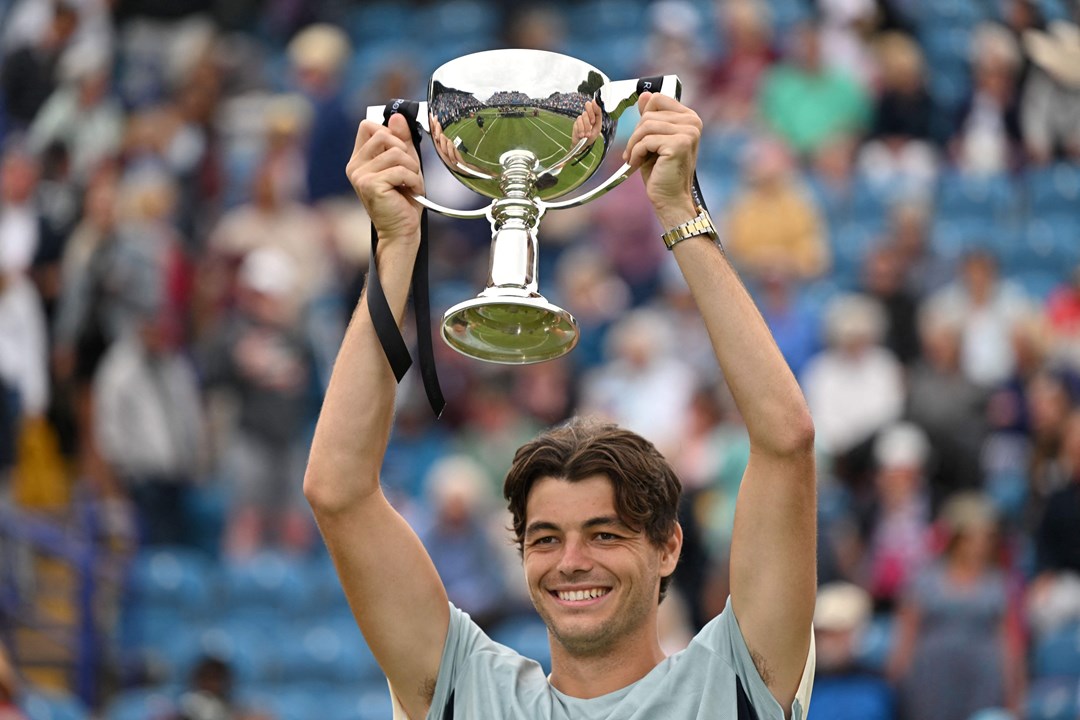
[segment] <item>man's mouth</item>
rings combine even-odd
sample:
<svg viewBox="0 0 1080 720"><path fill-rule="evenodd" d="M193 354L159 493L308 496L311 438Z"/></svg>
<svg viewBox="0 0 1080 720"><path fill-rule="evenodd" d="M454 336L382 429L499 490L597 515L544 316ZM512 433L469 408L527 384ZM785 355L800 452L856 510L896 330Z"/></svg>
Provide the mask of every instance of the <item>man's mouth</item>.
<svg viewBox="0 0 1080 720"><path fill-rule="evenodd" d="M568 590L551 591L551 594L563 602L584 602L597 599L606 595L610 592L610 588L598 587Z"/></svg>

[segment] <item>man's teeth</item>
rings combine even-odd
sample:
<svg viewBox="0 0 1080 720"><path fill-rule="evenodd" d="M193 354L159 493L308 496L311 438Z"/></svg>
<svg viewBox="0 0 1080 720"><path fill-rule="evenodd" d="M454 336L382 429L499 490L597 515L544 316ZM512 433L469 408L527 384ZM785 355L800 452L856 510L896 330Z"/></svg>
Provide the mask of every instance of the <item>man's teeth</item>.
<svg viewBox="0 0 1080 720"><path fill-rule="evenodd" d="M565 591L559 591L557 594L560 599L564 601L578 601L596 598L607 594L608 589L602 588L593 588L587 590Z"/></svg>

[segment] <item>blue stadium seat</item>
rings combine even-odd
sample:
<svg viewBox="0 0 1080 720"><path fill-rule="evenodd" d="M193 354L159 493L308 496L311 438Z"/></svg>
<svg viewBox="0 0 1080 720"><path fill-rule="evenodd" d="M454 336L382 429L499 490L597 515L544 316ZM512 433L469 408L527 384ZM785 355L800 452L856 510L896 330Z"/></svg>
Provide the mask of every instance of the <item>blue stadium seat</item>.
<svg viewBox="0 0 1080 720"><path fill-rule="evenodd" d="M184 627L205 617L217 603L216 567L203 555L186 548L161 548L142 552L132 561L127 580L127 597L121 620L120 636L121 646L125 651L140 648L158 648Z"/></svg>
<svg viewBox="0 0 1080 720"><path fill-rule="evenodd" d="M159 548L141 552L135 559L130 570L128 581L129 590L137 601L159 606L166 605L199 612L214 600L214 566L206 556L186 548Z"/></svg>
<svg viewBox="0 0 1080 720"><path fill-rule="evenodd" d="M238 704L246 709L269 713L277 720L309 720L313 718L327 719L331 716L327 711L328 697L332 696L333 687L321 685L290 685L288 686L270 686L251 692L241 693Z"/></svg>
<svg viewBox="0 0 1080 720"><path fill-rule="evenodd" d="M428 41L435 41L448 37L481 37L493 38L498 34L500 22L500 14L498 6L481 0L448 0L444 2L434 3L419 9L413 13L413 24Z"/></svg>
<svg viewBox="0 0 1080 720"><path fill-rule="evenodd" d="M586 0L566 5L564 15L568 32L573 37L593 40L619 34L630 34L638 36L639 41L646 29L644 19L644 4L638 0Z"/></svg>
<svg viewBox="0 0 1080 720"><path fill-rule="evenodd" d="M225 598L231 614L249 615L253 614L291 616L308 614L317 601L314 590L306 575L306 566L295 557L277 551L265 550L245 560L228 562L223 567L223 578Z"/></svg>
<svg viewBox="0 0 1080 720"><path fill-rule="evenodd" d="M88 720L90 716L82 701L70 694L51 691L35 690L29 690L21 700L20 705L28 720Z"/></svg>
<svg viewBox="0 0 1080 720"><path fill-rule="evenodd" d="M957 220L970 219L1006 220L1014 213L1017 194L1006 175L979 176L952 171L943 174L939 180L936 197L936 211L939 216Z"/></svg>
<svg viewBox="0 0 1080 720"><path fill-rule="evenodd" d="M1010 268L1018 271L1036 269L1066 273L1080 262L1080 224L1070 218L1049 216L1045 218L1033 218L1027 225L1023 234L1023 251L1015 257L1016 265Z"/></svg>
<svg viewBox="0 0 1080 720"><path fill-rule="evenodd" d="M162 649L175 673L169 679L176 683L187 683L192 670L200 659L205 656L215 657L229 664L238 683L244 684L273 682L280 679L280 653L273 637L281 630L279 625L264 618L248 619L233 616L216 624L192 628L184 628Z"/></svg>
<svg viewBox="0 0 1080 720"><path fill-rule="evenodd" d="M1073 622L1037 642L1034 649L1033 674L1036 678L1059 677L1064 676L1073 678L1080 682L1080 622Z"/></svg>
<svg viewBox="0 0 1080 720"><path fill-rule="evenodd" d="M857 651L857 657L863 666L873 670L884 671L888 659L892 652L895 620L891 615L879 615L875 616L862 634Z"/></svg>
<svg viewBox="0 0 1080 720"><path fill-rule="evenodd" d="M986 18L986 13L982 3L974 2L970 0L934 0L930 2L918 3L919 21L922 26L955 26L963 28L971 26Z"/></svg>
<svg viewBox="0 0 1080 720"><path fill-rule="evenodd" d="M337 682L348 685L381 679L382 672L351 617L340 620L291 628L282 634L282 641L279 646L281 677L291 682Z"/></svg>
<svg viewBox="0 0 1080 720"><path fill-rule="evenodd" d="M108 704L103 715L103 720L144 720L155 718L171 717L176 708L174 694L161 688L141 688L124 691L114 697Z"/></svg>
<svg viewBox="0 0 1080 720"><path fill-rule="evenodd" d="M1080 167L1066 163L1059 163L1049 167L1033 169L1026 174L1024 181L1027 189L1031 217L1044 219L1049 216L1075 217L1080 206Z"/></svg>
<svg viewBox="0 0 1080 720"><path fill-rule="evenodd" d="M408 4L389 0L383 1L354 3L345 21L345 29L357 46L362 47L367 41L384 40L403 40L416 30L414 13Z"/></svg>
<svg viewBox="0 0 1080 720"><path fill-rule="evenodd" d="M1045 302L1056 288L1060 287L1067 278L1067 273L1065 267L1055 271L1040 269L1034 269L1008 275L1012 281L1017 283L1025 292L1029 296L1041 304Z"/></svg>
<svg viewBox="0 0 1080 720"><path fill-rule="evenodd" d="M1027 720L1076 720L1080 715L1080 682L1075 678L1050 678L1037 680L1030 685L1026 704Z"/></svg>
<svg viewBox="0 0 1080 720"><path fill-rule="evenodd" d="M870 676L846 677L837 678L825 676L817 679L814 684L813 694L806 720L892 720L895 715L895 698L892 689L883 678Z"/></svg>
<svg viewBox="0 0 1080 720"><path fill-rule="evenodd" d="M504 621L492 630L490 637L495 641L509 647L524 656L540 663L546 673L550 673L551 661L547 629L543 622L536 615L524 615L510 618Z"/></svg>
<svg viewBox="0 0 1080 720"><path fill-rule="evenodd" d="M858 222L852 222L830 228L830 239L833 256L833 275L836 282L846 288L857 284L865 258L875 243L876 233L866 225Z"/></svg>

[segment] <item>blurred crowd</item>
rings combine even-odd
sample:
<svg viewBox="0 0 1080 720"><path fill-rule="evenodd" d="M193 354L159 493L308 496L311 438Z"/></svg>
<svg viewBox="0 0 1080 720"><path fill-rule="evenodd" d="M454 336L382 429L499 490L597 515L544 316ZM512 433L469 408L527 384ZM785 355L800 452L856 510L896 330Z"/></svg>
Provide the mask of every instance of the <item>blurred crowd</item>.
<svg viewBox="0 0 1080 720"><path fill-rule="evenodd" d="M1033 649L1080 623L1080 251L1080 126L1080 6L1020 0L657 1L624 4L639 19L637 48L621 68L640 76L678 73L686 100L706 121L698 170L727 252L741 272L806 394L817 428L820 494L818 680L809 717L965 720L991 708L1020 714L1038 677ZM367 273L370 226L343 172L365 106L425 96L426 55L406 39L377 63L363 51L351 17L373 3L110 0L13 0L0 3L0 502L61 517L77 498L108 505L109 535L132 537L137 547L191 546L216 557L244 558L267 548L313 557L321 544L300 490L307 445L333 358ZM455 603L487 627L527 604L501 506L501 480L514 450L539 429L576 413L604 416L653 440L682 474L687 545L665 613L665 646L674 650L724 605L733 507L750 446L685 285L664 248L640 183L634 180L582 209L547 215L540 231L541 290L581 324L581 344L562 360L508 369L466 360L438 343L436 360L449 407L441 421L432 418L414 372L404 382L383 476L385 492L420 532ZM482 290L488 264L488 224L432 217L432 301L437 312ZM467 50L526 46L588 55L589 45L574 44L576 11L570 4L478 5L499 19L497 36ZM1052 220L1072 233L1031 284L1012 271L1033 223ZM955 187L990 188L961 226L994 238L947 235L939 204ZM948 35L955 68L937 67L938 39L923 14L953 5L965 32ZM1036 218L1021 191L1049 172L1063 201L1054 218ZM430 158L427 193L443 205L479 203ZM404 6L419 18L439 2Z"/></svg>

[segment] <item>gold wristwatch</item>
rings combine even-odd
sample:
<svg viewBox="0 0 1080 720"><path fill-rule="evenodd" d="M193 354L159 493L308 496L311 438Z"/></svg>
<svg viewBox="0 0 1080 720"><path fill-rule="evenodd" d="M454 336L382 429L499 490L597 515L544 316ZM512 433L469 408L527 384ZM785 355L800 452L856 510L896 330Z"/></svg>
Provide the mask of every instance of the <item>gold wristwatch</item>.
<svg viewBox="0 0 1080 720"><path fill-rule="evenodd" d="M719 235L709 213L705 208L697 206L698 215L692 219L673 228L662 234L662 239L669 251L678 243L689 238L701 235L709 235L715 244L719 245Z"/></svg>

